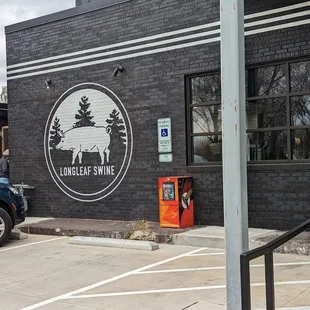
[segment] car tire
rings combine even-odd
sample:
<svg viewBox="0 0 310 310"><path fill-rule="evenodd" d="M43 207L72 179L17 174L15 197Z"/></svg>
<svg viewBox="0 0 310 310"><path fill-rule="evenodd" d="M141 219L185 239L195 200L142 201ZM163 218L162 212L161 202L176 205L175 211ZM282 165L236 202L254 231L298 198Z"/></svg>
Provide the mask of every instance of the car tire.
<svg viewBox="0 0 310 310"><path fill-rule="evenodd" d="M8 239L11 233L12 229L12 221L10 216L4 209L0 208L0 247L4 245L4 244Z"/></svg>

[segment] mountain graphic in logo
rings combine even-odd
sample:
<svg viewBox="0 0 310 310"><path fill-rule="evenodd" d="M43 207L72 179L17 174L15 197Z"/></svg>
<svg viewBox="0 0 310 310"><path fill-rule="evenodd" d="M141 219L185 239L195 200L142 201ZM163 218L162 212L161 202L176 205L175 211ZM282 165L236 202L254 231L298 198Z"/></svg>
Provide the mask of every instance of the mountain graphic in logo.
<svg viewBox="0 0 310 310"><path fill-rule="evenodd" d="M54 106L48 119L45 131L45 140L44 145L46 161L52 177L61 190L69 196L80 201L95 201L103 198L113 192L123 179L129 166L132 153L132 130L128 115L123 105L116 95L103 86L91 83L77 85L70 89L61 96Z"/></svg>

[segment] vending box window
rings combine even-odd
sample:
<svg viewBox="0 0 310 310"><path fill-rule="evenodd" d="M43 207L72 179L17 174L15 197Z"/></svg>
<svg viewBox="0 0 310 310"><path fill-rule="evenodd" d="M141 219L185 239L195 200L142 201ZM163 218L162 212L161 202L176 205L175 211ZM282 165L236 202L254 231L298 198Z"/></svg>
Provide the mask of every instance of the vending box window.
<svg viewBox="0 0 310 310"><path fill-rule="evenodd" d="M189 227L194 225L194 210L193 187L193 181L192 177L188 176L171 176L167 177L161 177L158 179L159 199L159 205L160 225L161 227L178 228L182 228Z"/></svg>

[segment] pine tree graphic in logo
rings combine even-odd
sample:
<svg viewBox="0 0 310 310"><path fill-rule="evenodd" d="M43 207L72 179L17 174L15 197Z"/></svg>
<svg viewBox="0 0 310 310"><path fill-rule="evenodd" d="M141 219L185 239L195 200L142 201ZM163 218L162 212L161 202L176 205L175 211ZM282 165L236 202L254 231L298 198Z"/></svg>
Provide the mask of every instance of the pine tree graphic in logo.
<svg viewBox="0 0 310 310"><path fill-rule="evenodd" d="M126 138L126 133L123 119L121 118L120 117L120 112L119 112L115 109L113 109L112 113L109 114L110 118L106 120L106 121L108 125L111 129L111 140L110 149L113 155L113 156L123 151L126 146L127 141Z"/></svg>
<svg viewBox="0 0 310 310"><path fill-rule="evenodd" d="M88 98L85 96L84 95L81 99L81 100L79 103L80 108L78 111L79 114L76 114L75 117L77 121L73 126L74 128L88 126L94 126L95 124L96 123L92 121L93 117L94 116L90 116L91 112L92 111L88 111L89 107L90 107L90 103L88 103Z"/></svg>
<svg viewBox="0 0 310 310"><path fill-rule="evenodd" d="M50 144L51 149L56 149L56 146L60 143L61 139L61 138L63 134L62 130L59 128L61 127L59 118L56 117L52 126L52 130L50 130L50 141L49 146Z"/></svg>

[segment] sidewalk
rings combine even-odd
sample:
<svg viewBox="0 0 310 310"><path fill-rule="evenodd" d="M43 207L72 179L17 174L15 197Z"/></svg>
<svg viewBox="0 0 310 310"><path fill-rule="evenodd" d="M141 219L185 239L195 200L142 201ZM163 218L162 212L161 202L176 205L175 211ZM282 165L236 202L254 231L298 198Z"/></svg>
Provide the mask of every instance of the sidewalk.
<svg viewBox="0 0 310 310"><path fill-rule="evenodd" d="M154 241L158 243L169 243L173 244L225 249L225 232L224 227L204 226L196 226L184 229L166 228L161 228L158 223L154 222L136 221L108 221L100 220L61 218L54 219L50 218L34 218L28 217L25 223L19 225L19 229L24 233L33 234L67 236L87 236L111 238ZM304 232L287 243L276 251L280 253L287 253L303 255L310 255L310 232ZM254 248L266 244L285 232L278 232L280 231L249 228L249 236L250 248Z"/></svg>
<svg viewBox="0 0 310 310"><path fill-rule="evenodd" d="M187 229L161 228L158 223L154 222L136 221L112 221L83 219L61 218L36 218L28 217L25 222L19 225L19 229L23 232L29 234L49 235L66 236L86 236L110 238L122 239L145 240L154 241L158 243L172 243L172 237L176 234L188 231L197 227L185 228Z"/></svg>

